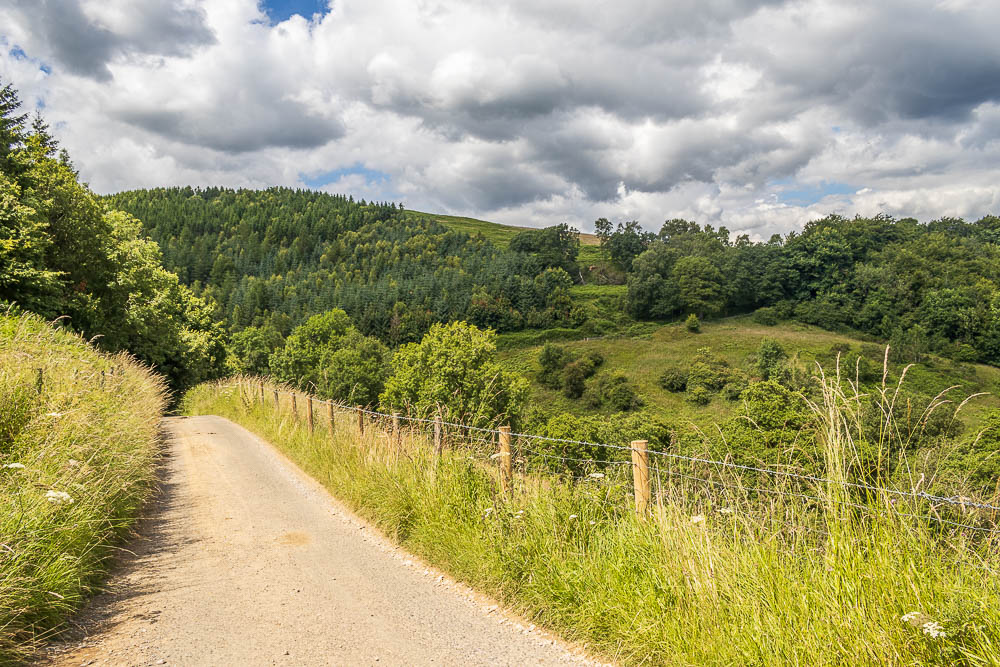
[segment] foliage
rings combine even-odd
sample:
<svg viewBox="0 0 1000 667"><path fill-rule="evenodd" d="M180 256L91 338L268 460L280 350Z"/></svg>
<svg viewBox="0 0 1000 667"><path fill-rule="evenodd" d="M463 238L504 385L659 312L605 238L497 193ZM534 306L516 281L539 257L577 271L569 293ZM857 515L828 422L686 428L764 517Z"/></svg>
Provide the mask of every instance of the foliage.
<svg viewBox="0 0 1000 667"><path fill-rule="evenodd" d="M675 366L667 368L659 377L658 382L663 389L672 392L682 392L686 390L688 379L688 373L682 368Z"/></svg>
<svg viewBox="0 0 1000 667"><path fill-rule="evenodd" d="M154 482L154 462L159 450L159 422L166 404L166 390L161 378L126 355L103 355L74 334L51 326L35 315L0 314L0 545L0 664L18 664L101 588L101 578L121 549L117 545L141 511ZM39 394L37 369L41 369L43 383Z"/></svg>
<svg viewBox="0 0 1000 667"><path fill-rule="evenodd" d="M687 331L694 333L700 332L700 322L698 317L693 313L689 314L685 322L685 327Z"/></svg>
<svg viewBox="0 0 1000 667"><path fill-rule="evenodd" d="M230 341L227 357L227 365L232 373L238 375L269 375L269 358L276 350L284 345L284 340L279 331L269 325L258 327L248 327L232 335Z"/></svg>
<svg viewBox="0 0 1000 667"><path fill-rule="evenodd" d="M785 363L788 357L783 347L776 341L766 337L761 342L753 358L752 364L755 374L762 380L781 380L785 369Z"/></svg>
<svg viewBox="0 0 1000 667"><path fill-rule="evenodd" d="M464 423L477 426L506 422L516 426L527 397L528 384L523 378L503 369L496 360L495 332L482 330L463 322L455 322L447 325L435 324L419 343L408 344L398 349L392 359L392 373L379 399L385 410L402 410L412 415L427 418L440 412L450 421L460 420Z"/></svg>
<svg viewBox="0 0 1000 667"><path fill-rule="evenodd" d="M64 154L56 159L56 144L40 116L36 116L30 131L24 126L25 116L14 113L18 105L16 93L8 83L0 93L0 303L11 302L49 319L66 315L69 325L111 352L126 350L165 373L173 389L181 389L220 375L224 366L224 334L213 313L213 306L180 284L176 275L164 269L159 246L145 238L138 220L120 211L106 210L85 184L81 184Z"/></svg>
<svg viewBox="0 0 1000 667"><path fill-rule="evenodd" d="M537 258L541 265L546 268L559 268L571 275L578 273L577 258L580 246L578 230L564 223L541 229L524 230L515 235L511 240L508 247L512 251L530 254Z"/></svg>
<svg viewBox="0 0 1000 667"><path fill-rule="evenodd" d="M631 270L635 258L648 248L654 237L651 233L644 231L638 222L634 220L623 223L619 223L614 231L611 230L611 224L605 217L595 221L595 228L599 237L602 250L618 267L627 271Z"/></svg>
<svg viewBox="0 0 1000 667"><path fill-rule="evenodd" d="M353 325L344 310L336 309L312 317L292 331L284 343L284 347L276 349L268 361L273 377L282 382L293 384L304 390L317 392L320 396L355 405L375 405L384 387L388 372L388 349L376 338L363 336Z"/></svg>
<svg viewBox="0 0 1000 667"><path fill-rule="evenodd" d="M622 373L615 372L613 373L605 373L598 377L589 396L590 403L596 407L598 406L620 412L624 412L638 409L643 403L631 381Z"/></svg>

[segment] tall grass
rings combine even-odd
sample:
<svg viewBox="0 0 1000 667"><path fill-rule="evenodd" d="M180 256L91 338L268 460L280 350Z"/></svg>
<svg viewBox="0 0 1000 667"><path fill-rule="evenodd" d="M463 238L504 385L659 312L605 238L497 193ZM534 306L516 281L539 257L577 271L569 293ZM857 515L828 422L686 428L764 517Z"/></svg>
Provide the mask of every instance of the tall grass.
<svg viewBox="0 0 1000 667"><path fill-rule="evenodd" d="M166 389L160 378L125 355L102 355L77 336L55 329L35 315L0 315L0 665L26 659L41 641L49 637L95 588L115 551L114 545L136 516L153 482L158 423L165 406Z"/></svg>
<svg viewBox="0 0 1000 667"><path fill-rule="evenodd" d="M228 416L276 445L347 504L408 549L518 611L603 656L628 664L820 665L869 664L1000 664L1000 617L997 544L991 533L958 529L934 520L904 517L928 508L905 507L889 495L849 496L838 483L818 484L806 494L775 477L769 488L750 489L736 479L716 478L714 487L664 469L655 470L656 502L649 518L638 518L631 512L628 466L607 467L605 477L577 479L521 474L509 498L499 492L488 443L453 443L436 462L426 433L405 432L397 443L382 429L371 426L359 435L354 414L341 414L332 437L325 425L325 410L316 410L317 430L311 435L304 425L301 396L298 419L291 414L286 398L276 409L269 385L262 403L257 393L220 384L198 386L183 400L187 413ZM829 378L814 406L826 423L827 453L833 482L846 476L851 443L850 396Z"/></svg>

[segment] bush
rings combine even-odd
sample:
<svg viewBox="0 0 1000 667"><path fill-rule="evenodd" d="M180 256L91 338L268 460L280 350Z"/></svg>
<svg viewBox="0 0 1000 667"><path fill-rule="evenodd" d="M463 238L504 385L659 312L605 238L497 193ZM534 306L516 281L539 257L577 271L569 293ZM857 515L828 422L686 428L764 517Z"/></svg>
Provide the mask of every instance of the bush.
<svg viewBox="0 0 1000 667"><path fill-rule="evenodd" d="M686 390L688 381L688 375L686 371L679 367L666 368L659 377L658 384L664 389L671 392L682 392Z"/></svg>
<svg viewBox="0 0 1000 667"><path fill-rule="evenodd" d="M706 405L710 402L712 394L704 386L695 386L688 391L685 398L690 403L700 406Z"/></svg>
<svg viewBox="0 0 1000 667"><path fill-rule="evenodd" d="M705 347L698 350L695 355L687 375L687 387L689 391L695 387L701 387L712 393L718 392L730 379L732 375L732 370L726 361L712 353L710 348Z"/></svg>
<svg viewBox="0 0 1000 667"><path fill-rule="evenodd" d="M770 339L764 339L760 344L753 358L753 368L758 377L763 380L778 379L782 376L788 355L777 341Z"/></svg>
<svg viewBox="0 0 1000 667"><path fill-rule="evenodd" d="M540 369L537 375L538 383L550 388L559 388L562 384L562 370L572 358L565 347L551 343L546 343L540 352L537 361Z"/></svg>
<svg viewBox="0 0 1000 667"><path fill-rule="evenodd" d="M782 320L779 316L778 310L773 307L763 307L756 310L751 317L752 321L758 324L769 326L777 325Z"/></svg>
<svg viewBox="0 0 1000 667"><path fill-rule="evenodd" d="M591 394L591 404L595 407L601 406L622 412L634 410L642 406L642 400L626 376L620 373L599 377Z"/></svg>
<svg viewBox="0 0 1000 667"><path fill-rule="evenodd" d="M692 313L687 318L685 321L685 327L689 332L696 333L700 332L700 320L696 315Z"/></svg>
<svg viewBox="0 0 1000 667"><path fill-rule="evenodd" d="M562 371L562 386L564 395L569 398L579 398L583 395L585 387L585 380L594 374L595 370L592 361L585 357L567 364Z"/></svg>
<svg viewBox="0 0 1000 667"><path fill-rule="evenodd" d="M392 361L393 373L379 399L385 411L402 410L426 419L441 410L449 420L480 427L506 421L515 427L527 400L528 384L523 378L503 368L496 360L495 332L481 330L464 322L455 322L447 325L435 324L419 343L410 343L397 350Z"/></svg>
<svg viewBox="0 0 1000 667"><path fill-rule="evenodd" d="M739 377L725 384L720 392L723 398L728 401L733 402L740 400L742 394L748 386L748 382L745 378Z"/></svg>

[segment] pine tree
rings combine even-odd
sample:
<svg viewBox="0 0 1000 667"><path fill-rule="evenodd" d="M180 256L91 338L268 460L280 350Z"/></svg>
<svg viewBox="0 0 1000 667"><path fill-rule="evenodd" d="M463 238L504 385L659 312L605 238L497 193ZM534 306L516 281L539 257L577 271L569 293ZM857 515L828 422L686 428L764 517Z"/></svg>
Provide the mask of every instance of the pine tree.
<svg viewBox="0 0 1000 667"><path fill-rule="evenodd" d="M58 149L58 143L50 132L48 123L46 123L38 110L37 109L31 123L31 136L37 143L46 157L53 157L56 153Z"/></svg>
<svg viewBox="0 0 1000 667"><path fill-rule="evenodd" d="M17 91L9 82L0 91L0 170L10 174L14 172L14 163L11 156L12 152L23 145L25 138L25 122L28 114L18 114L21 104Z"/></svg>

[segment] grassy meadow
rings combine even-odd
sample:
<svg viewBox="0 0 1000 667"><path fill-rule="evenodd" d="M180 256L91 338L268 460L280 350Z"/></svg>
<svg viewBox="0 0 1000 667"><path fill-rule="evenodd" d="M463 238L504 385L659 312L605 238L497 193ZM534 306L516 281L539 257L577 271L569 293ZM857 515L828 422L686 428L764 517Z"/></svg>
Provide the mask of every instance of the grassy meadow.
<svg viewBox="0 0 1000 667"><path fill-rule="evenodd" d="M465 217L420 212L411 210L407 212L417 217L432 220L458 231L465 232L472 236L482 235L499 248L505 249L513 237L519 232L535 228L508 225ZM587 246L598 246L599 242L598 238L592 234L583 233L579 235L581 246L581 263Z"/></svg>
<svg viewBox="0 0 1000 667"><path fill-rule="evenodd" d="M764 339L776 340L798 364L814 372L817 362L829 366L836 357L835 346L844 357L865 352L880 366L884 346L808 325L791 322L775 326L756 325L748 315L702 323L700 333L689 332L682 323L661 324L647 323L635 326L635 334L585 340L583 334L568 336L558 329L550 336L543 332L520 332L499 335L500 356L508 366L533 379L537 371L537 358L544 342L555 342L581 355L598 351L606 360L597 373L621 372L630 379L644 401L646 410L706 430L735 413L740 405L716 395L706 406L691 404L682 393L672 393L659 386L658 379L666 368L687 366L699 348L707 348L737 369L743 368ZM983 411L1000 408L1000 369L982 364L960 363L938 357L929 357L907 371L907 385L932 395L949 386L956 385L956 395L966 396L981 392L989 393L973 400L963 409L963 416L972 423ZM551 410L581 415L599 412L582 400L565 397L561 390L548 388L533 380L531 387L533 404L546 406ZM624 297L624 286L587 286L573 287L574 303L580 303L606 296ZM893 376L897 376L902 367L891 368Z"/></svg>
<svg viewBox="0 0 1000 667"><path fill-rule="evenodd" d="M943 523L926 502L879 492L860 496L840 483L855 443L853 416L857 400L837 382L827 382L815 410L824 430L827 482L790 486L776 477L768 489L751 489L724 475L707 484L694 467L685 475L653 474L654 505L646 518L637 517L632 508L629 465L610 465L582 477L529 475L519 467L510 496L499 492L492 443L450 439L441 459L435 462L427 433L405 430L397 443L373 423L360 435L354 413L340 413L332 436L323 417L312 434L304 425L302 397L295 417L286 396L276 408L269 387L261 403L255 381L247 391L223 383L198 386L182 402L187 414L221 414L269 440L349 506L411 552L599 656L626 664L661 665L865 665L1000 664L999 549L990 516L977 518L979 530ZM526 457L532 441L515 442L515 463ZM886 424L884 448L892 449L893 424Z"/></svg>
<svg viewBox="0 0 1000 667"><path fill-rule="evenodd" d="M0 665L24 661L40 643L51 636L100 584L118 542L131 525L152 488L159 420L166 405L166 391L162 379L127 356L99 354L79 336L61 331L35 315L0 315Z"/></svg>

